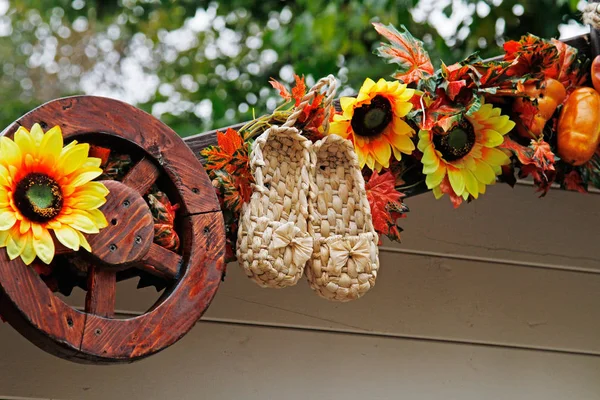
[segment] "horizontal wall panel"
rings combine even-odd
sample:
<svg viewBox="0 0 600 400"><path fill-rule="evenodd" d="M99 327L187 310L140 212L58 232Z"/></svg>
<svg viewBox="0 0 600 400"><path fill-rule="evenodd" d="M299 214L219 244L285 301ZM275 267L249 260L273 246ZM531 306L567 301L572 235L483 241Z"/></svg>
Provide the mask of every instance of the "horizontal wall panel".
<svg viewBox="0 0 600 400"><path fill-rule="evenodd" d="M461 400L561 400L565 399L596 400L600 391L600 357L596 357L399 339L210 323L203 322L197 325L191 333L178 344L146 360L134 364L109 367L78 365L54 358L31 346L7 326L0 326L0 397L11 396L56 399L100 400L159 399L195 400L200 399L281 399L292 400L317 399L374 400L378 399Z"/></svg>
<svg viewBox="0 0 600 400"><path fill-rule="evenodd" d="M237 264L229 264L227 276L204 317L214 320L235 321L375 333L396 336L420 337L471 342L491 343L592 353L600 353L600 275L567 271L521 267L510 265L387 253L382 253L380 274L375 288L363 298L353 302L340 304L326 301L316 296L302 279L296 287L281 289L262 289L247 278ZM135 281L120 284L117 293L117 309L139 312L147 308L159 297L153 289L135 291Z"/></svg>
<svg viewBox="0 0 600 400"><path fill-rule="evenodd" d="M402 235L402 244L390 245L400 249L419 250L442 253L467 255L505 260L510 260L596 270L600 272L600 249L597 242L600 235L600 196L596 194L583 194L559 190L550 191L546 197L539 199L531 186L518 185L513 189L503 183L488 188L488 193L477 200L454 209L447 197L437 200L429 193L405 200L411 211L400 224L405 230Z"/></svg>

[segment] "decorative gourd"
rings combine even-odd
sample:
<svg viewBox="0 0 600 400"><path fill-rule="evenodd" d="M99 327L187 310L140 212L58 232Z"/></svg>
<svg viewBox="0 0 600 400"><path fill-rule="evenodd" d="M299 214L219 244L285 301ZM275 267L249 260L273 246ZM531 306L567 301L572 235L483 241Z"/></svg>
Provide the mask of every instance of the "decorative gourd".
<svg viewBox="0 0 600 400"><path fill-rule="evenodd" d="M174 132L155 118L127 104L104 98L83 96L52 101L24 116L4 131L1 135L11 137L20 126L31 126L36 122L45 127L60 126L66 142L74 139L124 152L136 162L121 181L103 181L110 191L105 205L101 208L109 223L99 234L88 236L93 253L82 251L70 254L68 248L58 249L55 263L74 258L87 265L82 286L87 288L85 310L81 311L70 306L60 299L31 266L27 266L19 259L10 261L5 251L0 251L0 314L19 332L45 351L69 360L85 363L126 363L149 356L176 342L194 325L209 305L224 273L224 223L214 189L203 168L192 152ZM167 289L147 313L132 318L118 319L114 318L116 284L118 280L138 275L138 271L160 281ZM180 205L175 225L181 239L180 251L175 252L153 243L154 231L152 215L143 195L156 184ZM67 269L67 274L83 273Z"/></svg>
<svg viewBox="0 0 600 400"><path fill-rule="evenodd" d="M588 87L583 87L577 89L571 93L562 110L558 125L557 148L558 154L561 158L565 162L575 166L579 166L585 164L592 158L600 143L600 94L592 88Z"/></svg>
<svg viewBox="0 0 600 400"><path fill-rule="evenodd" d="M523 92L528 96L519 98L514 102L513 110L521 116L521 120L517 125L517 129L520 135L526 138L533 139L539 138L543 133L544 128L547 122L553 115L557 108L566 98L566 91L563 85L557 80L549 78L544 80L541 84L525 84ZM534 112L528 109L532 107L536 108Z"/></svg>
<svg viewBox="0 0 600 400"><path fill-rule="evenodd" d="M591 77L593 85L596 91L600 91L600 55L598 55L593 61L591 67Z"/></svg>

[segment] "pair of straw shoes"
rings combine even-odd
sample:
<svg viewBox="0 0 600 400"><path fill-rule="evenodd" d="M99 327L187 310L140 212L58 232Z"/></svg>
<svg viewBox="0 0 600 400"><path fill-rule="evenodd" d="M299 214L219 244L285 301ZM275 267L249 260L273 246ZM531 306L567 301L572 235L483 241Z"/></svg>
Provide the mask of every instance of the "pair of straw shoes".
<svg viewBox="0 0 600 400"><path fill-rule="evenodd" d="M374 229L363 177L351 142L336 135L328 135L314 144L300 133L289 120L282 126L273 126L256 139L249 164L255 181L250 201L244 205L240 219L237 248L238 260L248 277L264 287L281 288L295 285L304 273L312 289L328 300L347 301L359 298L374 286L379 266L378 255L378 237Z"/></svg>

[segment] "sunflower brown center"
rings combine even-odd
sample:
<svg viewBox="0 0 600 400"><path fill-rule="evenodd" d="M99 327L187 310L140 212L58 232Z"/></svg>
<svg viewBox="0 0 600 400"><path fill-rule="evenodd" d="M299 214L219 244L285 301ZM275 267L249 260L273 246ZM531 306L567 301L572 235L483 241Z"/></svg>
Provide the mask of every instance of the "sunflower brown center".
<svg viewBox="0 0 600 400"><path fill-rule="evenodd" d="M390 101L383 96L377 95L372 99L370 104L366 104L354 110L354 115L351 122L353 130L357 135L365 137L371 137L376 136L382 133L392 120L392 107Z"/></svg>
<svg viewBox="0 0 600 400"><path fill-rule="evenodd" d="M442 153L444 160L449 161L455 161L461 159L469 153L473 147L476 141L476 137L474 129L471 123L464 117L459 124L447 133L442 132L434 134L433 141L436 149Z"/></svg>
<svg viewBox="0 0 600 400"><path fill-rule="evenodd" d="M63 197L61 189L57 182L53 179L44 174L38 173L30 173L21 180L17 185L14 194L14 199L16 206L24 217L35 222L46 222L57 216L61 211L63 203Z"/></svg>

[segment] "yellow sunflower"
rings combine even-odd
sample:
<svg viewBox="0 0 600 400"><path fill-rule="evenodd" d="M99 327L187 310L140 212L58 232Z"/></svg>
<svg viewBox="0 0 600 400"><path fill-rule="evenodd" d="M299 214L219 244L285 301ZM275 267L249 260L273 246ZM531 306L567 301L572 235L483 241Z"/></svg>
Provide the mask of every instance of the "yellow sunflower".
<svg viewBox="0 0 600 400"><path fill-rule="evenodd" d="M37 257L48 265L52 261L55 251L55 245L49 230L53 230L57 240L69 249L77 250L82 247L91 252L90 246L83 233L92 234L107 226L107 222L99 207L105 203L108 190L101 182L91 182L101 174L100 159L88 157L89 145L72 142L63 148L62 132L58 126L44 133L39 124L35 124L30 131L21 126L14 135L14 141L6 137L0 138L0 247L6 247L8 255L11 260L19 256L27 266Z"/></svg>
<svg viewBox="0 0 600 400"><path fill-rule="evenodd" d="M509 157L501 150L497 148L504 142L504 136L514 128L515 124L508 116L502 115L500 108L495 108L490 104L482 104L479 110L470 115L465 115L457 125L446 133L437 127L430 131L420 130L418 148L423 154L423 172L426 176L427 188L432 189L437 199L449 191L443 188L449 186L456 196L461 197L466 200L470 195L477 199L480 194L485 193L486 185L495 184L496 176L501 174L501 166L511 163Z"/></svg>
<svg viewBox="0 0 600 400"><path fill-rule="evenodd" d="M383 168L388 168L392 153L397 160L401 160L401 153L411 154L416 147L411 139L415 131L402 119L412 110L412 105L409 101L414 95L414 89L407 89L405 85L397 81L391 82L381 79L376 83L368 77L363 84L356 98L348 97L341 97L340 102L343 113L334 115L333 121L330 126L330 133L336 134L353 141L361 168L367 165L370 169L379 171Z"/></svg>

